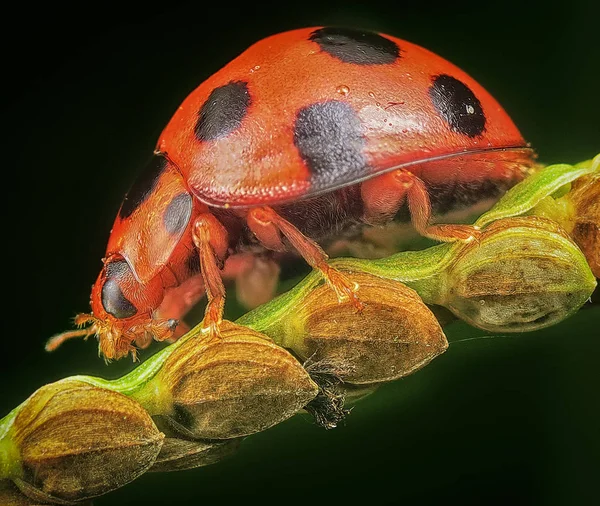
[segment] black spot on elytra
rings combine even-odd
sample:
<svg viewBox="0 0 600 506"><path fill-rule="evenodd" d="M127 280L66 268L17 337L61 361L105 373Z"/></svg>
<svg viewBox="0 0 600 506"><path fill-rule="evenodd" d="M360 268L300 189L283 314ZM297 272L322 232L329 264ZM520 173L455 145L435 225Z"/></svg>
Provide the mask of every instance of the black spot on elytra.
<svg viewBox="0 0 600 506"><path fill-rule="evenodd" d="M214 89L200 109L194 131L197 139L201 141L209 141L224 137L239 127L251 103L251 98L248 89L247 83L242 81L236 81Z"/></svg>
<svg viewBox="0 0 600 506"><path fill-rule="evenodd" d="M192 210L192 197L187 193L181 193L173 198L167 207L163 216L163 220L166 230L173 235L179 235L186 227L190 219Z"/></svg>
<svg viewBox="0 0 600 506"><path fill-rule="evenodd" d="M128 217L150 196L160 176L164 170L167 163L166 159L161 156L154 156L139 175L125 197L119 212L119 216L122 220Z"/></svg>
<svg viewBox="0 0 600 506"><path fill-rule="evenodd" d="M481 135L485 131L486 118L480 102L467 85L450 75L443 74L433 77L432 84L429 90L430 97L434 106L441 115L448 123L453 131L460 133L469 137L476 137Z"/></svg>
<svg viewBox="0 0 600 506"><path fill-rule="evenodd" d="M105 267L105 281L101 293L101 298L102 304L106 312L117 318L121 319L130 317L136 314L137 310L133 304L124 296L119 284L128 276L133 276L129 266L125 260L118 260L108 263Z"/></svg>
<svg viewBox="0 0 600 506"><path fill-rule="evenodd" d="M344 62L362 65L376 65L393 63L399 58L400 50L396 43L376 33L346 28L324 27L311 33L309 40L317 43L323 51Z"/></svg>
<svg viewBox="0 0 600 506"><path fill-rule="evenodd" d="M301 156L312 173L311 181L313 185L321 187L330 187L335 185L337 181L348 181L363 176L367 164L363 151L366 142L363 136L361 122L350 105L340 101L329 101L310 105L301 109L297 114L294 131L294 142Z"/></svg>

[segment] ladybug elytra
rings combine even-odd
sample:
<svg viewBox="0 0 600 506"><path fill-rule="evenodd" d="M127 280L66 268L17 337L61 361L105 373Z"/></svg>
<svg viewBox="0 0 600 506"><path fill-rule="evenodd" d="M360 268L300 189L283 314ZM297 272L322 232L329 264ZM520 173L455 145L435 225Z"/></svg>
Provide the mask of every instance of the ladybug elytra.
<svg viewBox="0 0 600 506"><path fill-rule="evenodd" d="M484 88L456 66L417 45L386 35L353 29L320 27L294 30L262 39L200 85L183 102L161 134L152 159L126 195L112 229L103 266L91 293L91 314L78 314L76 323L87 327L54 336L46 348L53 349L69 337L98 335L101 353L108 359L118 359L157 340L176 338L186 329L179 321L206 293L208 300L203 325L209 339L218 339L225 298L224 278L236 278L242 298L254 306L272 296L284 252L294 251L320 272L341 301L361 308L360 289L328 265L325 248L335 240L360 237L363 231L404 219L407 208L414 228L421 234L440 241L471 240L480 232L474 226L459 224L432 224L433 217L495 199L524 177L535 166L534 154L504 110Z"/></svg>

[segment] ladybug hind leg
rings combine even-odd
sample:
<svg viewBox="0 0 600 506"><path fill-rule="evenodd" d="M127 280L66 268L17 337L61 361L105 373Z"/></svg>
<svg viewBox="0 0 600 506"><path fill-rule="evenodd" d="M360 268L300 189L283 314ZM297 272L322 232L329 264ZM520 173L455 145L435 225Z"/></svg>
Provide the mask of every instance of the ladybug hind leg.
<svg viewBox="0 0 600 506"><path fill-rule="evenodd" d="M463 241L468 242L478 238L480 234L479 226L456 224L431 224L432 213L428 191L423 181L408 170L397 170L392 172L373 178L362 183L361 190L365 211L363 219L366 223L374 225L383 224L391 220L406 199L409 209L412 223L417 232L426 237L443 242Z"/></svg>
<svg viewBox="0 0 600 506"><path fill-rule="evenodd" d="M328 256L317 243L304 235L293 225L268 206L254 208L249 211L247 217L247 222L250 229L264 246L275 251L283 251L285 247L282 241L281 235L285 236L288 241L307 262L312 267L321 271L330 287L334 290L340 303L349 301L360 311L364 307L356 294L358 286L350 281L341 273L327 264Z"/></svg>

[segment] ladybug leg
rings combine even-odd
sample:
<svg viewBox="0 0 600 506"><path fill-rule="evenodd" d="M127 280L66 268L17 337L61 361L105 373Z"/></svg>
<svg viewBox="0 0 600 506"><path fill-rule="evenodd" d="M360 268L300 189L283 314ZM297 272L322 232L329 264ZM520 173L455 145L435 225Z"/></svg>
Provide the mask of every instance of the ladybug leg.
<svg viewBox="0 0 600 506"><path fill-rule="evenodd" d="M431 205L427 189L422 180L407 170L397 170L369 180L362 184L361 190L365 207L365 214L363 219L370 224L380 224L391 220L405 200L407 201L413 226L422 235L443 242L450 242L458 240L468 242L479 237L480 233L479 228L471 225L451 224L431 225Z"/></svg>
<svg viewBox="0 0 600 506"><path fill-rule="evenodd" d="M252 208L247 214L247 222L250 229L265 247L279 251L284 250L281 234L286 238L311 267L320 270L328 283L335 292L340 302L350 301L359 311L363 309L363 305L356 293L358 286L350 281L341 273L327 264L328 256L317 243L304 235L293 225L276 213L271 207Z"/></svg>
<svg viewBox="0 0 600 506"><path fill-rule="evenodd" d="M411 173L406 171L400 171L399 178L407 182L409 185L407 192L407 200L413 225L418 232L423 235L432 239L444 242L452 242L457 240L469 242L480 237L480 230L478 226L459 224L450 224L434 225L430 224L431 218L431 205L428 192L423 181Z"/></svg>
<svg viewBox="0 0 600 506"><path fill-rule="evenodd" d="M235 279L236 287L236 295L239 302L248 309L252 309L271 300L275 293L279 279L280 269L279 264L274 260L266 256L249 253L231 256L225 264L225 271L229 271Z"/></svg>
<svg viewBox="0 0 600 506"><path fill-rule="evenodd" d="M180 320L175 330L171 336L165 339L169 343L173 343L184 335L191 330L191 326L184 321Z"/></svg>
<svg viewBox="0 0 600 506"><path fill-rule="evenodd" d="M402 181L397 177L398 171L394 171L373 178L366 181L361 184L361 194L364 208L363 221L370 225L382 225L392 220L405 200L409 185Z"/></svg>
<svg viewBox="0 0 600 506"><path fill-rule="evenodd" d="M225 290L220 271L220 265L226 256L228 247L228 235L226 230L220 222L212 215L207 213L199 215L194 222L192 234L193 241L199 253L201 269L208 300L202 325L203 331L208 334L208 339L220 338L219 328L222 322L225 299Z"/></svg>
<svg viewBox="0 0 600 506"><path fill-rule="evenodd" d="M201 273L188 279L176 288L167 291L160 305L153 315L153 320L164 321L170 319L174 320L178 322L174 330L170 332L158 332L154 328L152 334L156 340L173 342L184 335L191 329L182 319L199 301L205 294L204 282Z"/></svg>

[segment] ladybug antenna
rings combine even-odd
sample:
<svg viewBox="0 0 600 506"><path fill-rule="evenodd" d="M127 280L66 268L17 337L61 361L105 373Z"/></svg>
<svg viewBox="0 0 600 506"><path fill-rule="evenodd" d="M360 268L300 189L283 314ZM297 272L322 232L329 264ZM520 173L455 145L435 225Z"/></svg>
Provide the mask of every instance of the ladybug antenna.
<svg viewBox="0 0 600 506"><path fill-rule="evenodd" d="M48 352L53 352L65 341L73 338L82 337L86 339L97 331L96 326L93 324L96 319L92 315L80 314L75 317L75 323L79 326L84 325L87 323L92 323L92 325L86 328L81 328L77 330L68 331L52 336L47 342L44 349Z"/></svg>

